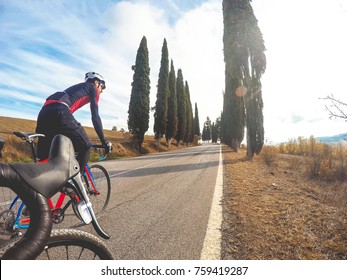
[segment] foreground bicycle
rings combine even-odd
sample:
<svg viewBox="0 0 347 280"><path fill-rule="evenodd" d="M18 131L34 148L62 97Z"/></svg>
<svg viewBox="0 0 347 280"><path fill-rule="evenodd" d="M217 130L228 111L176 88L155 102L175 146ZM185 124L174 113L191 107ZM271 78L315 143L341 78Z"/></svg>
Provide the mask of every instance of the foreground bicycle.
<svg viewBox="0 0 347 280"><path fill-rule="evenodd" d="M30 214L30 226L22 238L12 239L0 248L0 259L72 259L113 259L112 255L102 240L91 234L79 230L71 229L61 229L52 231L53 223L52 212L48 203L48 199L61 190L66 183L69 182L81 199L76 209L83 220L87 223L92 222L93 227L100 236L106 239L109 238L108 234L100 227L87 194L84 188L79 170L79 165L75 157L73 146L70 139L61 135L57 135L53 140L48 161L42 164L28 163L0 164L0 186L9 188L16 193L25 204Z"/></svg>
<svg viewBox="0 0 347 280"><path fill-rule="evenodd" d="M107 206L109 201L111 189L111 184L109 175L106 169L102 166L98 164L87 165L84 172L83 181L90 200L91 200L96 217L98 217L103 213ZM13 235L20 234L20 230L28 228L30 221L29 214L23 202L15 196L12 200L7 199L7 201L12 201L8 208L4 211L0 212L0 218L4 219L4 224L7 231ZM61 223L64 219L66 211L71 204L76 216L81 220L82 220L76 208L80 199L67 184L67 188L63 188L55 204L50 198L49 200L49 204L53 214L53 222L57 224ZM20 132L14 132L15 135L25 141L30 145L34 162L38 162L35 144L35 139L38 137L44 137L43 134ZM93 145L94 148L101 148L106 150L103 156L100 160L104 160L111 151L109 148L102 145ZM63 206L66 195L71 199ZM47 160L42 161L46 162Z"/></svg>

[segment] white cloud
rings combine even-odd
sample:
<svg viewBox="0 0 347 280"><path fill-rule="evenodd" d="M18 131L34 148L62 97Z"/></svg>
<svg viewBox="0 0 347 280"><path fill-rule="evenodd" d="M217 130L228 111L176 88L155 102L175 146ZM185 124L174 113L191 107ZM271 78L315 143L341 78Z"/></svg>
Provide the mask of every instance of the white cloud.
<svg viewBox="0 0 347 280"><path fill-rule="evenodd" d="M314 135L316 136L338 134L346 131L344 122L329 120L328 115L324 108L324 103L321 98L333 93L343 98L345 73L344 66L347 62L347 20L346 11L340 8L341 3L346 4L346 1L315 1L311 0L301 1L297 0L287 1L262 0L253 2L254 10L265 40L267 60L267 68L262 81L263 87L265 128L267 136L277 141L285 141L289 138ZM290 117L294 115L301 116L303 121L297 123Z"/></svg>
<svg viewBox="0 0 347 280"><path fill-rule="evenodd" d="M172 50L171 52L174 62L176 68L182 68L184 78L189 82L192 103L197 102L199 111L200 122L205 121L208 115L213 122L220 115L222 108L222 92L224 88L224 66L222 37L223 33L223 23L221 6L219 2L214 1L203 4L197 8L184 14L177 23L175 29L174 38L170 39L174 42L169 44Z"/></svg>

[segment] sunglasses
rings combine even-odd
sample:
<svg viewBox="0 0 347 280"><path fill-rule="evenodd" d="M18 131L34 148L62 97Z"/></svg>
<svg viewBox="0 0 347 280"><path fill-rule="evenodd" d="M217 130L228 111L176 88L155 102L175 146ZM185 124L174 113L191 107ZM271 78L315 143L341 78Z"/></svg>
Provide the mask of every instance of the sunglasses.
<svg viewBox="0 0 347 280"><path fill-rule="evenodd" d="M98 85L101 86L102 90L104 90L106 88L105 83L99 82Z"/></svg>

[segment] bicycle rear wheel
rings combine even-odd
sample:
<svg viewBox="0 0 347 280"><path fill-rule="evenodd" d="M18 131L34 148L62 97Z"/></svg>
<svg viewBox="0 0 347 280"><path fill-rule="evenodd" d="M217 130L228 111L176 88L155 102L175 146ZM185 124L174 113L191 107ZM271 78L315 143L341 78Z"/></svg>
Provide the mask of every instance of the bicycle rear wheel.
<svg viewBox="0 0 347 280"><path fill-rule="evenodd" d="M102 166L98 164L93 164L89 166L90 173L91 176L83 176L86 185L86 189L93 207L96 217L99 217L105 210L109 202L111 190L111 184L109 175L106 169Z"/></svg>
<svg viewBox="0 0 347 280"><path fill-rule="evenodd" d="M44 250L37 258L39 260L113 260L112 254L103 241L97 237L89 233L80 230L72 229L53 229L49 240Z"/></svg>
<svg viewBox="0 0 347 280"><path fill-rule="evenodd" d="M17 196L10 188L0 187L0 241L5 240L12 237L17 234L21 231L25 232L24 228L26 229L28 226L28 221L27 223L29 212L24 215L23 210L25 207L21 200Z"/></svg>

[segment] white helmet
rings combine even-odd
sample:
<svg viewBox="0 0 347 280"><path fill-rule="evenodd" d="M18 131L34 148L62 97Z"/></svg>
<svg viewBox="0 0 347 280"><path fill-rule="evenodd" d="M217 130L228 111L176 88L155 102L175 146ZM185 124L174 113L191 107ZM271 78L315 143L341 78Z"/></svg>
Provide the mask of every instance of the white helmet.
<svg viewBox="0 0 347 280"><path fill-rule="evenodd" d="M94 72L89 72L85 74L85 81L96 79L101 82L101 85L102 83L104 89L106 88L105 81L103 77L98 73Z"/></svg>

